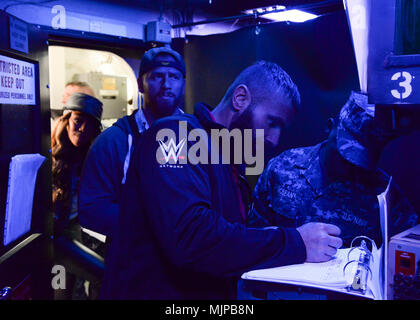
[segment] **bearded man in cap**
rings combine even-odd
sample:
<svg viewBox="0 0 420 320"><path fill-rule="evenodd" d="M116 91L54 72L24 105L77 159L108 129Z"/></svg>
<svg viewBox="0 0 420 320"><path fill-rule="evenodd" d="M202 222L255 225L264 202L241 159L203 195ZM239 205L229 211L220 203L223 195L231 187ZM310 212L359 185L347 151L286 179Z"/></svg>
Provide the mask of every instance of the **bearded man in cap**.
<svg viewBox="0 0 420 320"><path fill-rule="evenodd" d="M157 119L175 114L182 113L181 108L183 106L185 79L185 64L181 55L172 49L166 47L152 48L145 53L141 61L138 79L139 90L143 95L143 105L131 115L121 118L112 126L104 131L96 140L88 153L82 175L79 197L79 211L81 226L107 236L107 243L113 236L114 229L118 221L120 186L125 183L126 173L130 162L133 140L146 130Z"/></svg>
<svg viewBox="0 0 420 320"><path fill-rule="evenodd" d="M260 177L254 192L254 210L249 217L248 225L253 226L264 224L294 227L313 221L335 224L341 228L344 247L349 246L354 237L362 235L370 237L377 244L381 243L380 217L377 196L385 190L389 181L389 176L377 166L382 151L387 144L396 137L395 133L386 130L375 120L370 111L375 106L367 104L367 95L352 92L347 102L341 110L337 124L330 118L330 133L328 139L314 146L288 150L271 160ZM392 210L389 216L389 224L390 236L416 225L418 217L396 184L392 181L390 188Z"/></svg>

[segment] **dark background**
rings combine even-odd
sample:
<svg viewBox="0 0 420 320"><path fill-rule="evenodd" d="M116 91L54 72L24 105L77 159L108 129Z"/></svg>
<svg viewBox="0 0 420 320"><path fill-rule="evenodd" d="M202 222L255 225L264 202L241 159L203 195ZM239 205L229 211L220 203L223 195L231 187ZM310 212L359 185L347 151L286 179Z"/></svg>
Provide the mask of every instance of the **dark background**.
<svg viewBox="0 0 420 320"><path fill-rule="evenodd" d="M186 111L191 113L195 103L201 101L216 106L235 77L246 67L257 60L266 60L278 63L292 78L300 90L302 102L302 111L290 129L282 135L279 153L287 149L317 144L327 138L327 118L336 116L347 100L352 90L359 91L359 85L356 65L350 33L344 10L322 16L314 20L303 23L276 23L247 27L231 33L204 37L189 36L187 42L179 41L174 43L174 48L184 53L187 67ZM417 212L420 212L420 197L418 197L420 170L420 131L393 141L386 147L381 157L380 166L393 176ZM259 177L248 177L253 187Z"/></svg>

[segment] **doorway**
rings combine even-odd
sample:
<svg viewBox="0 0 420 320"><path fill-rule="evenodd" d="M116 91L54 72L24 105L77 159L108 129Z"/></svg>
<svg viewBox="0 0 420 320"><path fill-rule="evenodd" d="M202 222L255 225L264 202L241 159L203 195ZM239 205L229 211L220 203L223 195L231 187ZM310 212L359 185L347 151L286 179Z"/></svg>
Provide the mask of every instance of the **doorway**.
<svg viewBox="0 0 420 320"><path fill-rule="evenodd" d="M139 101L137 80L134 72L130 65L122 58L113 52L89 49L83 49L71 47L55 45L49 45L50 102L52 125L54 120L62 114L63 108L63 103L62 99L66 84L73 82L82 82L87 84L92 88L96 98L100 100L103 104L102 127L105 129L112 125L117 119L125 115L131 114L138 106Z"/></svg>

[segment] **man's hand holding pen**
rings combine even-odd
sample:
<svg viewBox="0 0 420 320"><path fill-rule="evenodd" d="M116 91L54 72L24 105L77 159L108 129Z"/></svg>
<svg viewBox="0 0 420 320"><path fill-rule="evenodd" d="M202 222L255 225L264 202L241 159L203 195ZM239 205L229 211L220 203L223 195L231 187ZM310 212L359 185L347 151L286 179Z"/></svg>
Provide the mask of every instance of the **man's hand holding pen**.
<svg viewBox="0 0 420 320"><path fill-rule="evenodd" d="M340 227L330 224L314 222L310 222L299 227L297 229L301 236L306 246L306 262L324 262L330 260L331 258L343 244L342 239L338 237L341 233Z"/></svg>

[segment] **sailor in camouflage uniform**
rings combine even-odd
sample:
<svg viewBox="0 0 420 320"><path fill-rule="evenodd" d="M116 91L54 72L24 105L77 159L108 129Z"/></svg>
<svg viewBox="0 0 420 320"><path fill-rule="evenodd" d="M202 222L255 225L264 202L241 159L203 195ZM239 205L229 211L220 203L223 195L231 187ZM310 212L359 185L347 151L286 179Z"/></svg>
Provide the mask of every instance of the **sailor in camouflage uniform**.
<svg viewBox="0 0 420 320"><path fill-rule="evenodd" d="M338 123L332 127L328 139L315 146L306 147L288 150L271 160L259 180L254 192L254 209L250 213L248 222L250 226L278 225L296 227L311 221L330 223L340 227L344 247L349 246L353 238L360 235L365 235L375 240L376 244L380 245L381 239L379 208L377 196L385 190L389 181L389 176L376 166L384 146L396 135L381 129L375 121L371 111L374 106L367 104L367 96L353 92L340 113ZM391 183L391 212L389 222L390 235L396 234L417 224L417 215L395 183Z"/></svg>

